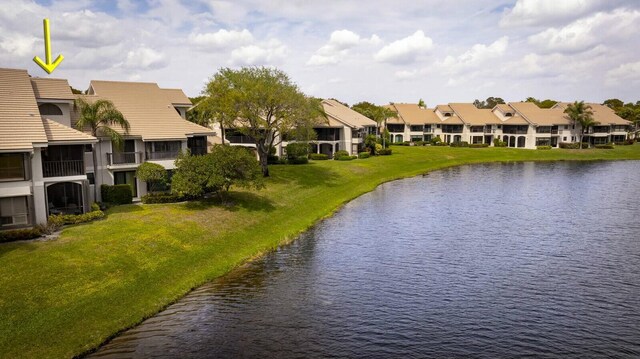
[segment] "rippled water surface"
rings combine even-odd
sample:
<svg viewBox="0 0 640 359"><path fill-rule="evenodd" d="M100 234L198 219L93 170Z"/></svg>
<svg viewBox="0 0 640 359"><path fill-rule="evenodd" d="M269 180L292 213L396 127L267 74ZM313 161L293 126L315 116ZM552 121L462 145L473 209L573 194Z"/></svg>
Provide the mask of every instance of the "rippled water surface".
<svg viewBox="0 0 640 359"><path fill-rule="evenodd" d="M102 357L236 357L277 358L352 357L484 357L639 357L640 349L640 162L490 164L460 167L437 172L425 176L388 183L354 201L293 243L216 281L202 287L135 329L129 330L92 355Z"/></svg>

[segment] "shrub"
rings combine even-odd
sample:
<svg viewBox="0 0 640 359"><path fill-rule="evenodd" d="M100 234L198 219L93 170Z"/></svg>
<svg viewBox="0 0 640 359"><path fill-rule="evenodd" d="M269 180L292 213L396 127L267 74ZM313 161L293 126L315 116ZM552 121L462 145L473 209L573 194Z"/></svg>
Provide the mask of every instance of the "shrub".
<svg viewBox="0 0 640 359"><path fill-rule="evenodd" d="M48 220L51 224L52 227L60 227L65 224L76 224L83 223L103 218L105 215L103 211L97 210L99 211L94 211L76 215L69 214L65 215L64 214L58 215L51 215Z"/></svg>
<svg viewBox="0 0 640 359"><path fill-rule="evenodd" d="M339 156L341 157L337 157L336 160L341 161L349 161L359 158L356 156Z"/></svg>
<svg viewBox="0 0 640 359"><path fill-rule="evenodd" d="M41 229L37 227L34 228L20 229L0 231L0 242L7 242L32 239L40 237L42 234Z"/></svg>
<svg viewBox="0 0 640 359"><path fill-rule="evenodd" d="M103 184L101 187L102 201L108 203L117 205L124 204L128 204L132 203L132 198L133 198L131 186L127 184L115 185L109 185Z"/></svg>
<svg viewBox="0 0 640 359"><path fill-rule="evenodd" d="M434 146L449 146L449 144L445 142L438 142L436 143L431 145Z"/></svg>
<svg viewBox="0 0 640 359"><path fill-rule="evenodd" d="M430 140L430 144L433 145L439 145L437 144L442 143L442 140L439 135L435 137L434 137Z"/></svg>
<svg viewBox="0 0 640 359"><path fill-rule="evenodd" d="M473 148L484 148L489 147L489 144L485 143L479 143L475 144L469 144L468 147Z"/></svg>
<svg viewBox="0 0 640 359"><path fill-rule="evenodd" d="M373 154L379 154L379 153L383 148L384 147L380 144L376 144L375 147L375 153Z"/></svg>
<svg viewBox="0 0 640 359"><path fill-rule="evenodd" d="M150 191L153 192L162 187L166 184L168 178L167 171L163 166L156 163L149 162L145 162L139 166L136 171L136 177L140 180L145 182L149 182L150 187Z"/></svg>
<svg viewBox="0 0 640 359"><path fill-rule="evenodd" d="M552 148L552 146L548 145L541 145L537 146L537 149L540 150L551 150Z"/></svg>
<svg viewBox="0 0 640 359"><path fill-rule="evenodd" d="M98 203L95 202L91 204L91 211L96 211L101 210L101 209Z"/></svg>
<svg viewBox="0 0 640 359"><path fill-rule="evenodd" d="M307 164L309 161L307 156L302 156L304 157L299 157L287 159L287 163L290 164L296 165L301 164Z"/></svg>
<svg viewBox="0 0 640 359"><path fill-rule="evenodd" d="M493 142L495 147L505 147L507 146L507 142L503 141L498 138L495 138Z"/></svg>
<svg viewBox="0 0 640 359"><path fill-rule="evenodd" d="M301 142L294 142L290 143L286 146L286 150L287 160L296 159L300 157L307 157L309 153L309 144Z"/></svg>
<svg viewBox="0 0 640 359"><path fill-rule="evenodd" d="M391 155L392 153L392 149L390 148L385 148L387 149L383 149L379 151L379 155Z"/></svg>
<svg viewBox="0 0 640 359"><path fill-rule="evenodd" d="M273 155L272 156L271 154L267 156L267 162L269 165L276 164L281 164L285 161L284 160L280 160L279 156Z"/></svg>
<svg viewBox="0 0 640 359"><path fill-rule="evenodd" d="M426 142L421 140L413 142L414 145L417 146L425 146L426 144Z"/></svg>
<svg viewBox="0 0 640 359"><path fill-rule="evenodd" d="M188 197L183 196L173 193L149 193L151 194L144 195L141 199L142 202L146 204L170 203L180 202L188 199Z"/></svg>
<svg viewBox="0 0 640 359"><path fill-rule="evenodd" d="M469 143L465 141L461 141L463 142L452 142L450 145L450 147L469 147Z"/></svg>
<svg viewBox="0 0 640 359"><path fill-rule="evenodd" d="M370 153L368 152L360 152L358 155L359 158L361 159L365 159L370 157Z"/></svg>
<svg viewBox="0 0 640 359"><path fill-rule="evenodd" d="M312 160L328 160L328 155L324 154L319 154L313 153L309 155L309 158Z"/></svg>
<svg viewBox="0 0 640 359"><path fill-rule="evenodd" d="M560 148L569 149L580 149L580 143L571 143L561 142L559 145ZM589 144L587 143L582 143L582 148L589 148Z"/></svg>
<svg viewBox="0 0 640 359"><path fill-rule="evenodd" d="M336 159L336 160L341 157L346 156L350 156L348 152L345 150L338 150L340 151L336 151L334 155L334 159Z"/></svg>
<svg viewBox="0 0 640 359"><path fill-rule="evenodd" d="M614 145L633 145L635 141L634 139L627 139L627 140L620 142L615 142Z"/></svg>
<svg viewBox="0 0 640 359"><path fill-rule="evenodd" d="M597 149L614 149L614 145L612 144L599 144L594 146Z"/></svg>

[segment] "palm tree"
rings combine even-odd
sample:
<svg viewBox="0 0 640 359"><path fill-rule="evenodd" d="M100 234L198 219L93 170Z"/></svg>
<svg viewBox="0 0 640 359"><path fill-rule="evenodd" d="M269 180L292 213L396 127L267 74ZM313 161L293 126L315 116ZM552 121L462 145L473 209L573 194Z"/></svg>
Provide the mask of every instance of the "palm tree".
<svg viewBox="0 0 640 359"><path fill-rule="evenodd" d="M568 118L572 121L574 125L580 125L581 129L580 133L578 137L578 143L580 144L580 148L582 148L582 139L588 128L599 124L599 122L595 121L593 117L593 112L591 106L584 103L584 101L576 101L572 105L570 103L564 111L566 113Z"/></svg>
<svg viewBox="0 0 640 359"><path fill-rule="evenodd" d="M78 121L75 126L79 130L89 130L92 136L101 139L97 136L109 137L115 147L122 150L124 142L124 136L112 128L112 126L118 126L123 130L125 135L129 133L130 125L122 113L117 110L111 101L99 99L94 102L87 102L84 98L80 97L75 100L74 106L79 115ZM94 177L97 177L97 156L96 145L92 150L94 169ZM94 200L97 200L97 185L94 185Z"/></svg>

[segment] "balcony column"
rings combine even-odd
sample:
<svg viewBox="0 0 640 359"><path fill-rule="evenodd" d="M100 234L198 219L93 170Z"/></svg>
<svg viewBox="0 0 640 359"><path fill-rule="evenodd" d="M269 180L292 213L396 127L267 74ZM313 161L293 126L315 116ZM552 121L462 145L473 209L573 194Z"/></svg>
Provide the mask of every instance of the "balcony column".
<svg viewBox="0 0 640 359"><path fill-rule="evenodd" d="M47 220L47 205L45 192L42 162L41 148L34 148L34 152L31 158L32 186L34 213L35 213L34 224L46 224Z"/></svg>

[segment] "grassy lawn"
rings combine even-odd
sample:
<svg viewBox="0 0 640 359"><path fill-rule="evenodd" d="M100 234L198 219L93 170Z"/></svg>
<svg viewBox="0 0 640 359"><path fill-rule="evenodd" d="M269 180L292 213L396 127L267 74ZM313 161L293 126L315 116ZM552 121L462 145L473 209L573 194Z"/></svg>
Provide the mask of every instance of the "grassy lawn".
<svg viewBox="0 0 640 359"><path fill-rule="evenodd" d="M299 233L334 211L343 203L373 189L383 182L461 164L498 161L599 160L633 159L640 160L640 145L618 147L613 150L524 150L500 148L394 147L394 155L347 162L337 161L316 161L308 165L292 166L272 166L266 189L258 192L240 191L231 193L231 204L222 205L207 201L165 205L132 205L116 207L110 210L105 220L66 228L58 240L0 244L0 357L70 357L91 350L119 331L135 325L206 281L223 274L246 261L295 238Z"/></svg>

